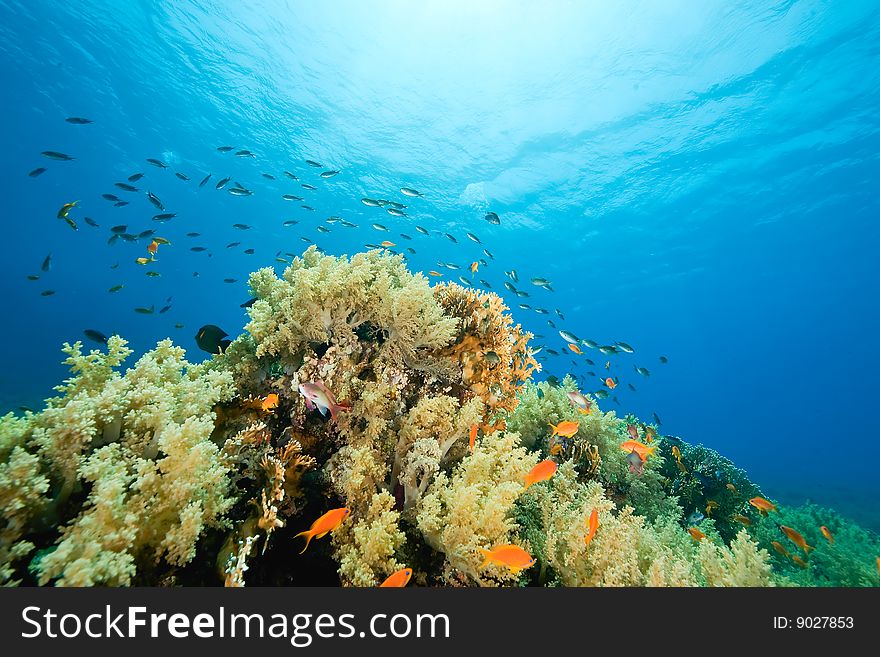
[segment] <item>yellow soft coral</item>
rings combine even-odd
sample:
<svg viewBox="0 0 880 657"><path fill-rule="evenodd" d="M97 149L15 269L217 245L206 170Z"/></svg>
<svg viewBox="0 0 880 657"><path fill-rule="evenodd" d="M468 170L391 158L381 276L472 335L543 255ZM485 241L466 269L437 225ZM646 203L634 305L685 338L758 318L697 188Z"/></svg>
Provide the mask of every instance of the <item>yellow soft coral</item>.
<svg viewBox="0 0 880 657"><path fill-rule="evenodd" d="M343 524L333 535L336 557L339 563L339 574L343 584L349 586L374 586L403 566L394 557L395 553L404 543L405 537L399 528L399 513L394 510L394 499L389 493L382 491L373 495L365 514L360 517L353 517L351 522Z"/></svg>
<svg viewBox="0 0 880 657"><path fill-rule="evenodd" d="M517 446L519 436L497 432L484 437L476 447L474 453L462 459L451 476L440 473L422 498L417 510L417 524L429 546L444 553L451 568L460 572L472 582L481 585L491 585L497 581L508 582L516 578L509 573L493 570L491 579L480 567L484 561L479 549L490 549L499 544L510 543L514 522L510 515L514 503L524 490L523 478L537 462L537 456Z"/></svg>

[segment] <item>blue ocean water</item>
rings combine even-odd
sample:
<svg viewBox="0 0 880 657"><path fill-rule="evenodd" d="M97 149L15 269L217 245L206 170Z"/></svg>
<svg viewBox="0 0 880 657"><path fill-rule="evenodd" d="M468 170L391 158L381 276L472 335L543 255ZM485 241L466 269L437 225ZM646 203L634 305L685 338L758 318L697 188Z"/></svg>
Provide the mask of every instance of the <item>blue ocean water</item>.
<svg viewBox="0 0 880 657"><path fill-rule="evenodd" d="M4 339L0 348L0 411L39 406L65 374L59 346L91 329L125 336L139 355L167 335L186 348L191 361L205 358L193 339L198 326L213 322L236 336L246 321L247 273L307 247L304 236L335 256L389 239L417 271L437 270L454 282L482 257L477 275L505 297L515 317L544 344L542 377L573 372L593 391L609 373L621 382L601 407L650 419L657 412L664 432L710 446L736 462L772 496L791 503L809 499L828 504L877 530L880 522L874 502L880 489L873 451L880 357L877 347L880 217L880 6L869 1L693 2L293 2L2 2L0 8L3 233ZM117 224L136 234L152 228L173 243L160 249L153 279L136 263L149 241L106 243ZM607 357L586 346L582 357L568 352L558 328L605 345L622 339L636 351ZM362 204L363 196L406 203L406 218ZM153 192L176 218L159 224L145 192ZM254 192L241 198L214 186L226 176ZM76 232L56 217L59 207L75 200ZM502 286L513 268L529 298L517 298ZM140 171L136 194L113 186ZM42 151L67 152L73 161L47 160ZM121 208L101 198L107 192L130 202ZM552 281L552 292L528 282L534 276ZM325 221L333 215L357 224L353 229ZM401 195L404 186L420 190L422 199ZM500 215L500 226L483 220L489 210ZM66 117L87 117L89 125L68 124ZM133 308L153 305L155 315L137 314ZM50 271L39 269L50 252Z"/></svg>

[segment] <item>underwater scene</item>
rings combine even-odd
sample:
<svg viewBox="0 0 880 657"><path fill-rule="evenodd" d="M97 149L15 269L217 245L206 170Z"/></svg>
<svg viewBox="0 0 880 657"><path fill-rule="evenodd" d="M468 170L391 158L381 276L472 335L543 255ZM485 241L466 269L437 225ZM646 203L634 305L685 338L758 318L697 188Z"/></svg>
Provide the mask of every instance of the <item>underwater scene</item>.
<svg viewBox="0 0 880 657"><path fill-rule="evenodd" d="M880 482L873 453L880 363L875 327L880 323L880 4L854 0L557 2L429 0L75 2L0 0L0 32L5 328L0 354L0 581L4 586L353 586L357 587L880 586Z"/></svg>

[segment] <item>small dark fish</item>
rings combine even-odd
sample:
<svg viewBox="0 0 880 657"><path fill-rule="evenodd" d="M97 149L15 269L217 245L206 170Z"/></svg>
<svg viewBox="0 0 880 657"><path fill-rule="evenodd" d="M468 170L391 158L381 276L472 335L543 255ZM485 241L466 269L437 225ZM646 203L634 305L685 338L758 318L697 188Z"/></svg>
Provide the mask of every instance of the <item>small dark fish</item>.
<svg viewBox="0 0 880 657"><path fill-rule="evenodd" d="M199 277L199 272L195 271L194 271L192 275L194 277Z"/></svg>
<svg viewBox="0 0 880 657"><path fill-rule="evenodd" d="M303 183L301 186L306 189L309 190L317 190L317 187L307 183Z"/></svg>
<svg viewBox="0 0 880 657"><path fill-rule="evenodd" d="M65 222L74 230L78 230L77 224L75 222L72 218L68 217L64 217Z"/></svg>
<svg viewBox="0 0 880 657"><path fill-rule="evenodd" d="M663 364L669 363L668 362L668 358L664 356L660 356L659 359L659 361Z"/></svg>
<svg viewBox="0 0 880 657"><path fill-rule="evenodd" d="M405 205L397 202L391 201L386 201L385 203L397 209L402 210L406 209L408 206Z"/></svg>
<svg viewBox="0 0 880 657"><path fill-rule="evenodd" d="M226 245L226 248L233 248L241 244L237 241Z"/></svg>
<svg viewBox="0 0 880 657"><path fill-rule="evenodd" d="M249 196L254 193L250 190L239 187L233 187L229 189L229 193L233 195L240 196Z"/></svg>
<svg viewBox="0 0 880 657"><path fill-rule="evenodd" d="M102 198L106 200L114 202L118 202L120 199L116 196L112 194L106 193L108 194L102 194Z"/></svg>
<svg viewBox="0 0 880 657"><path fill-rule="evenodd" d="M415 226L415 229L419 232L425 235L429 235L429 231L426 229L420 226Z"/></svg>
<svg viewBox="0 0 880 657"><path fill-rule="evenodd" d="M186 233L186 237L188 237L192 238L201 236L201 233L195 232L188 232L190 233Z"/></svg>
<svg viewBox="0 0 880 657"><path fill-rule="evenodd" d="M128 181L131 182L136 182L141 179L144 175L143 173L136 173L128 177Z"/></svg>
<svg viewBox="0 0 880 657"><path fill-rule="evenodd" d="M242 252L245 254L251 255L255 253L255 250L252 248L248 248L250 249L246 249Z"/></svg>
<svg viewBox="0 0 880 657"><path fill-rule="evenodd" d="M228 152L234 149L236 147L232 146L220 146L222 147L217 147L218 152Z"/></svg>
<svg viewBox="0 0 880 657"><path fill-rule="evenodd" d="M370 198L365 197L361 199L362 203L370 207L380 207L380 203L379 202L375 200Z"/></svg>
<svg viewBox="0 0 880 657"><path fill-rule="evenodd" d="M107 244L111 246L114 245L119 238L119 234L114 234L108 239Z"/></svg>
<svg viewBox="0 0 880 657"><path fill-rule="evenodd" d="M231 278L226 278L222 280L226 283L230 283L229 284L237 282L237 279Z"/></svg>
<svg viewBox="0 0 880 657"><path fill-rule="evenodd" d="M633 386L634 385L630 383L626 384L628 385L629 389L635 392L636 390L637 389Z"/></svg>
<svg viewBox="0 0 880 657"><path fill-rule="evenodd" d="M169 220L174 217L177 216L176 213L164 213L153 216L152 220L162 222Z"/></svg>
<svg viewBox="0 0 880 657"><path fill-rule="evenodd" d="M118 269L119 263L117 262L115 263L109 267L112 270ZM115 235L114 237L116 237Z"/></svg>
<svg viewBox="0 0 880 657"><path fill-rule="evenodd" d="M407 217L406 213L401 210L392 207L390 208L386 208L386 212L391 215L393 216L402 217Z"/></svg>
<svg viewBox="0 0 880 657"><path fill-rule="evenodd" d="M341 220L340 223L342 226L352 228L357 228L357 224L344 220Z"/></svg>
<svg viewBox="0 0 880 657"><path fill-rule="evenodd" d="M119 226L115 226L110 229L112 233L118 234L122 234L126 232L127 230L127 225L117 225Z"/></svg>
<svg viewBox="0 0 880 657"><path fill-rule="evenodd" d="M423 194L416 190L412 188L407 187L403 187L399 189L404 195L412 197L422 197Z"/></svg>
<svg viewBox="0 0 880 657"><path fill-rule="evenodd" d="M134 235L127 233L123 233L119 235L123 240L131 242L136 242L138 238Z"/></svg>
<svg viewBox="0 0 880 657"><path fill-rule="evenodd" d="M494 212L487 212L484 219L490 223L496 225L500 225L500 219L498 215Z"/></svg>
<svg viewBox="0 0 880 657"><path fill-rule="evenodd" d="M108 289L109 294L110 293L114 293L120 291L125 286L121 284L117 284Z"/></svg>
<svg viewBox="0 0 880 657"><path fill-rule="evenodd" d="M195 247L191 247L190 250L194 252L203 252L207 250L206 247L196 246Z"/></svg>
<svg viewBox="0 0 880 657"><path fill-rule="evenodd" d="M330 229L327 228L323 226L319 226L315 228L318 232L327 233L331 232Z"/></svg>
<svg viewBox="0 0 880 657"><path fill-rule="evenodd" d="M39 275L35 275L31 274L33 275L27 275L27 279L31 281L34 281L39 280L40 276Z"/></svg>
<svg viewBox="0 0 880 657"><path fill-rule="evenodd" d="M231 340L226 339L228 334L217 326L208 324L201 327L195 336L195 340L199 348L204 351L211 354L220 354L231 344Z"/></svg>
<svg viewBox="0 0 880 657"><path fill-rule="evenodd" d="M83 332L86 337L87 338L97 343L102 344L107 344L108 338L102 333L98 331L91 329L85 329Z"/></svg>
<svg viewBox="0 0 880 657"><path fill-rule="evenodd" d="M297 224L299 222L296 220L290 220L283 222L282 226L289 227Z"/></svg>
<svg viewBox="0 0 880 657"><path fill-rule="evenodd" d="M137 235L138 239L144 239L151 236L155 234L154 230L149 229L149 230L142 231L142 232Z"/></svg>
<svg viewBox="0 0 880 657"><path fill-rule="evenodd" d="M404 239L408 240L412 240L412 237L409 236L405 234L401 233L400 236L401 237Z"/></svg>
<svg viewBox="0 0 880 657"><path fill-rule="evenodd" d="M119 201L115 203L114 202L114 207L122 207L127 205L130 203L127 201Z"/></svg>
<svg viewBox="0 0 880 657"><path fill-rule="evenodd" d="M58 152L50 151L45 151L40 154L50 159L61 161L69 161L75 159L75 158L66 154Z"/></svg>
<svg viewBox="0 0 880 657"><path fill-rule="evenodd" d="M212 174L210 173L203 178L199 184L200 188L204 186L208 181L211 178Z"/></svg>
<svg viewBox="0 0 880 657"><path fill-rule="evenodd" d="M171 305L167 305L160 309L159 314L163 314L169 310L171 309Z"/></svg>
<svg viewBox="0 0 880 657"><path fill-rule="evenodd" d="M257 298L253 297L255 298L251 298L247 301L241 304L240 305L241 308L250 308L257 300Z"/></svg>
<svg viewBox="0 0 880 657"><path fill-rule="evenodd" d="M509 282L505 281L504 284L505 289L513 293L516 293L516 288Z"/></svg>
<svg viewBox="0 0 880 657"><path fill-rule="evenodd" d="M189 181L190 179L189 177L184 174L180 172L175 172L176 177L180 179L185 181Z"/></svg>
<svg viewBox="0 0 880 657"><path fill-rule="evenodd" d="M150 307L137 307L134 309L136 313L143 314L153 314L155 310L155 306L151 305Z"/></svg>
<svg viewBox="0 0 880 657"><path fill-rule="evenodd" d="M157 159L153 158L148 158L146 161L152 165L162 169L167 168L167 165L163 162Z"/></svg>
<svg viewBox="0 0 880 657"><path fill-rule="evenodd" d="M658 426L662 424L662 423L657 413L655 413L657 412L653 413L653 418Z"/></svg>
<svg viewBox="0 0 880 657"><path fill-rule="evenodd" d="M284 174L290 178L294 180L299 180L297 176L292 173L288 171L284 171Z"/></svg>
<svg viewBox="0 0 880 657"><path fill-rule="evenodd" d="M292 201L300 201L304 200L303 198L295 195L289 194L285 194L281 196L283 200Z"/></svg>
<svg viewBox="0 0 880 657"><path fill-rule="evenodd" d="M147 194L149 200L155 207L161 211L166 210L160 199L154 194L150 191L148 191Z"/></svg>
<svg viewBox="0 0 880 657"><path fill-rule="evenodd" d="M492 289L492 287L489 282L486 281L482 279L479 280L479 281L482 285L488 289Z"/></svg>
<svg viewBox="0 0 880 657"><path fill-rule="evenodd" d="M323 168L322 164L312 160L305 160L305 162L311 166L318 168Z"/></svg>
<svg viewBox="0 0 880 657"><path fill-rule="evenodd" d="M135 187L126 183L118 182L113 185L125 191L131 192L135 192L140 191Z"/></svg>
<svg viewBox="0 0 880 657"><path fill-rule="evenodd" d="M237 224L233 224L233 227L238 229L245 230L249 229L252 227L250 226L245 224L239 223L235 223Z"/></svg>
<svg viewBox="0 0 880 657"><path fill-rule="evenodd" d="M89 119L81 117L69 117L65 119L66 122L77 125L83 125L93 123L93 121Z"/></svg>
<svg viewBox="0 0 880 657"><path fill-rule="evenodd" d="M314 211L314 208L308 205L301 205L302 208L310 211Z"/></svg>
<svg viewBox="0 0 880 657"><path fill-rule="evenodd" d="M219 190L223 188L231 179L231 177L226 177L222 179L216 184L216 189Z"/></svg>
<svg viewBox="0 0 880 657"><path fill-rule="evenodd" d="M277 179L272 175L267 173L262 173L261 175L265 178L269 180L273 180Z"/></svg>
<svg viewBox="0 0 880 657"><path fill-rule="evenodd" d="M55 291L53 290L46 290L42 292L41 291L41 296L47 297L45 296L51 296L55 294Z"/></svg>
<svg viewBox="0 0 880 657"><path fill-rule="evenodd" d="M46 272L50 271L51 261L51 253L49 253L45 258L42 263L41 267L41 271Z"/></svg>
<svg viewBox="0 0 880 657"><path fill-rule="evenodd" d="M336 170L328 170L330 171L325 171L320 174L320 177L325 179L330 178L339 174L340 172Z"/></svg>
<svg viewBox="0 0 880 657"><path fill-rule="evenodd" d="M643 376L648 377L650 376L650 373L648 369L643 367L634 366L635 371L639 374Z"/></svg>
<svg viewBox="0 0 880 657"><path fill-rule="evenodd" d="M255 157L255 154L248 150L240 150L235 153L236 156L241 157Z"/></svg>
<svg viewBox="0 0 880 657"><path fill-rule="evenodd" d="M43 167L38 167L29 172L28 176L34 178L45 172L47 169Z"/></svg>
<svg viewBox="0 0 880 657"><path fill-rule="evenodd" d="M313 242L310 238L303 236L301 236L300 239L305 242L308 243L313 243Z"/></svg>
<svg viewBox="0 0 880 657"><path fill-rule="evenodd" d="M455 237L448 233L445 233L445 236L454 243L457 243L457 239Z"/></svg>
<svg viewBox="0 0 880 657"><path fill-rule="evenodd" d="M473 234L469 232L466 232L466 236L470 239L476 243L481 244L481 242L478 237Z"/></svg>

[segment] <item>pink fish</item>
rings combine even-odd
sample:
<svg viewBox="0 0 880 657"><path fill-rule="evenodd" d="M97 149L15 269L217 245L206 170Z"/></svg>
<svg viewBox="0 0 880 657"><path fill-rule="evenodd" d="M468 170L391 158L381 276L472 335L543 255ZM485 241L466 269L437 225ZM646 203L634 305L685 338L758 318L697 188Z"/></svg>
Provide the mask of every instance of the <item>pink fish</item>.
<svg viewBox="0 0 880 657"><path fill-rule="evenodd" d="M630 472L640 476L643 474L644 464L645 462L636 450L634 450L628 454L626 458L629 465Z"/></svg>
<svg viewBox="0 0 880 657"><path fill-rule="evenodd" d="M583 412L589 413L591 409L591 401L588 399L581 393L577 391L569 391L567 394L568 399Z"/></svg>
<svg viewBox="0 0 880 657"><path fill-rule="evenodd" d="M638 441L640 438L637 426L632 424L627 424L627 431L629 435L633 440Z"/></svg>
<svg viewBox="0 0 880 657"><path fill-rule="evenodd" d="M299 391L305 399L306 407L310 410L317 409L324 417L329 410L332 420L337 421L337 413L340 411L347 411L351 409L351 404L347 402L337 403L334 395L322 382L318 381L312 381L299 384Z"/></svg>

